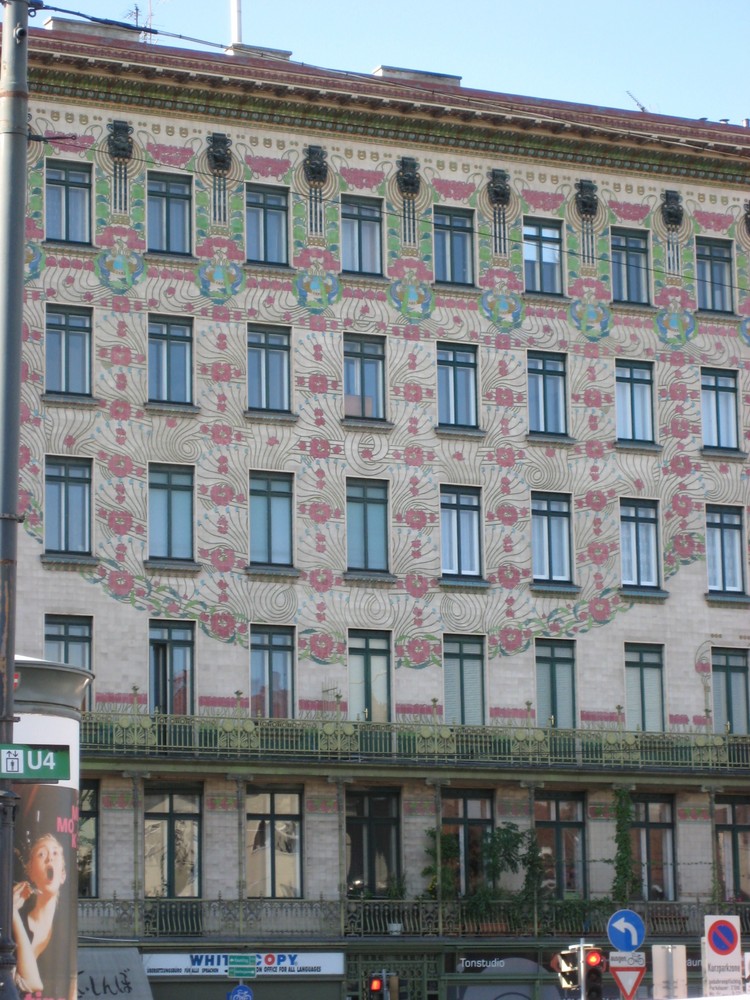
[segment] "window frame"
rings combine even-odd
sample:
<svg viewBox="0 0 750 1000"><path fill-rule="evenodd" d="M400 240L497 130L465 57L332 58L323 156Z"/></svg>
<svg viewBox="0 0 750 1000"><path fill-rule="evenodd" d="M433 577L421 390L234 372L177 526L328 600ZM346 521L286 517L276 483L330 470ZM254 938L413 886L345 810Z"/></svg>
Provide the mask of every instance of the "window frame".
<svg viewBox="0 0 750 1000"><path fill-rule="evenodd" d="M92 246L92 169L90 164L85 164L50 159L45 162L45 241L87 246ZM72 218L76 211L71 202L74 192L85 192L85 216L82 220L82 238L76 238L70 233L73 228ZM60 232L53 235L50 231L51 188L60 189ZM59 171L63 176L59 178L50 178L50 171ZM86 179L77 181L72 178L72 174L79 174Z"/></svg>
<svg viewBox="0 0 750 1000"><path fill-rule="evenodd" d="M563 232L562 223L556 220L548 220L529 217L523 219L522 241L523 245L524 289L526 293L559 296L563 296L565 292L563 263L564 257ZM553 279L551 283L554 287L550 288L546 276L550 269L549 262L545 268L545 254L551 251L553 255L552 268Z"/></svg>
<svg viewBox="0 0 750 1000"><path fill-rule="evenodd" d="M436 355L438 390L438 427L477 429L478 425L478 364L477 349L474 345L438 343L436 349ZM467 420L459 420L459 414L465 414L471 418ZM462 397L465 393L469 397L464 405Z"/></svg>
<svg viewBox="0 0 750 1000"><path fill-rule="evenodd" d="M568 436L567 392L567 358L565 354L539 351L528 351L527 359L529 434Z"/></svg>
<svg viewBox="0 0 750 1000"><path fill-rule="evenodd" d="M443 484L440 488L441 564L442 578L448 580L482 580L483 566L482 535L482 495L481 488L454 484ZM467 550L471 548L470 559L465 558ZM468 544L464 539L464 534L469 534ZM472 522L466 525L466 519Z"/></svg>
<svg viewBox="0 0 750 1000"><path fill-rule="evenodd" d="M441 803L441 836L455 836L457 843L457 860L455 872L455 888L458 895L464 896L475 893L488 882L485 873L484 846L494 830L494 792L477 789L449 789L442 787L440 791ZM487 815L481 815L486 809Z"/></svg>
<svg viewBox="0 0 750 1000"><path fill-rule="evenodd" d="M444 711L443 722L447 725L468 725L485 726L485 638L480 635L454 634L444 634L443 639ZM478 690L478 703L473 713L466 697L467 690ZM452 704L457 711L450 711ZM450 687L455 688L451 693Z"/></svg>
<svg viewBox="0 0 750 1000"><path fill-rule="evenodd" d="M720 882L723 886L725 902L732 902L750 897L750 797L717 795L715 802L716 817L715 830L718 866L721 873ZM726 817L726 822L721 817L723 812Z"/></svg>
<svg viewBox="0 0 750 1000"><path fill-rule="evenodd" d="M616 303L646 305L650 304L649 239L648 231L630 229L622 227L612 227L610 234L611 260L612 300ZM615 239L624 240L623 244L615 246Z"/></svg>
<svg viewBox="0 0 750 1000"><path fill-rule="evenodd" d="M250 717L294 719L294 683L296 642L294 626L250 625ZM283 672L286 678L286 689L277 685L274 679ZM284 670L277 670L276 665L281 659ZM286 705L286 712L280 702L282 698Z"/></svg>
<svg viewBox="0 0 750 1000"><path fill-rule="evenodd" d="M284 569L294 566L294 535L293 531L294 515L294 479L293 474L252 470L249 476L249 568L260 567ZM276 527L280 518L283 522L279 534L283 534L282 552L277 552ZM257 526L260 522L263 526L262 535Z"/></svg>
<svg viewBox="0 0 750 1000"><path fill-rule="evenodd" d="M706 504L706 558L709 594L745 594L745 560L743 508L738 506ZM738 581L736 586L727 585L727 578L731 574ZM719 571L712 584L712 570ZM711 517L718 518L713 522L709 521ZM733 570L727 571L733 564Z"/></svg>
<svg viewBox="0 0 750 1000"><path fill-rule="evenodd" d="M652 732L665 732L664 673L664 647L658 644L626 642L624 648L626 728L631 731ZM653 720L655 702L658 708L658 718L656 727L650 724ZM637 689L638 706L633 705L633 696ZM654 688L653 680L658 677L658 693ZM633 679L637 672L637 679Z"/></svg>
<svg viewBox="0 0 750 1000"><path fill-rule="evenodd" d="M342 272L352 274L361 274L366 276L381 277L383 273L382 254L382 200L355 196L341 195L341 246ZM367 246L367 240L363 239L363 235L370 231L376 234L374 253L376 267L372 269L365 267L363 248ZM368 216L367 212L375 213Z"/></svg>
<svg viewBox="0 0 750 1000"><path fill-rule="evenodd" d="M195 630L193 622L149 619L149 710L151 714L169 716L173 718L194 715L195 669ZM175 690L181 674L185 675L184 695ZM177 656L181 651L183 656Z"/></svg>
<svg viewBox="0 0 750 1000"><path fill-rule="evenodd" d="M532 574L533 584L552 585L570 585L573 581L572 553L573 549L572 528L572 506L570 494L539 492L534 491L531 495L532 551ZM564 550L555 558L555 542L564 542ZM564 534L557 536L555 527L560 524L565 526ZM544 555L543 566L538 559L540 552ZM543 571L537 573L537 567ZM555 507L549 505L561 505Z"/></svg>
<svg viewBox="0 0 750 1000"><path fill-rule="evenodd" d="M383 337L345 333L343 340L343 368L344 418L350 419L384 422L386 418L385 406L386 402L386 343ZM375 393L368 391L368 385L375 382ZM365 412L371 400L373 413Z"/></svg>
<svg viewBox="0 0 750 1000"><path fill-rule="evenodd" d="M346 479L346 527L347 549L347 572L379 574L388 574L390 562L389 539L390 535L389 528L390 485L388 481L351 477ZM373 543L382 517L382 535L375 553ZM361 495L356 496L354 491L361 491Z"/></svg>
<svg viewBox="0 0 750 1000"><path fill-rule="evenodd" d="M193 185L190 177L156 171L149 171L146 184L147 194L147 252L177 256L191 256L193 235ZM178 219L177 210L179 205L182 209L181 214L185 232L180 235L178 230L173 232L174 221ZM152 185L164 184L164 191L152 190ZM179 186L183 188L183 193L173 190L171 186Z"/></svg>
<svg viewBox="0 0 750 1000"><path fill-rule="evenodd" d="M739 735L747 735L750 731L750 684L748 674L748 649L725 647L712 647L711 656L712 715L715 733ZM717 677L724 675L723 692L717 690ZM740 679L742 691L738 692L735 685L736 679ZM737 717L740 708L744 708L742 720ZM721 700L720 711L717 711L717 704ZM735 727L737 722L740 728Z"/></svg>
<svg viewBox="0 0 750 1000"><path fill-rule="evenodd" d="M576 650L574 641L553 639L536 639L535 645L536 704L537 708L536 726L564 729L576 729ZM570 701L563 714L561 707L564 698ZM570 672L568 680L561 675L564 669ZM549 712L543 711L548 706Z"/></svg>
<svg viewBox="0 0 750 1000"><path fill-rule="evenodd" d="M193 336L192 321L175 317L163 316L150 316L148 320L148 403L165 403L173 405L193 405ZM180 392L174 393L173 385L175 374L179 375L185 398L179 398ZM158 365L153 356L158 354ZM158 388L158 395L153 391ZM174 370L182 368L182 372Z"/></svg>
<svg viewBox="0 0 750 1000"><path fill-rule="evenodd" d="M92 673L93 625L93 616L80 615L44 614L44 659L75 666ZM92 706L92 683L89 683L84 698L84 710L90 711ZM52 631L56 627L61 631Z"/></svg>
<svg viewBox="0 0 750 1000"><path fill-rule="evenodd" d="M92 459L64 456L47 456L45 462L45 491L44 520L45 554L53 555L92 556L92 529L91 506L92 482ZM55 526L59 545L51 544L50 533L53 520L57 522ZM59 487L57 499L53 497L51 490L56 483ZM80 544L75 544L71 539L71 535L80 535ZM62 471L55 473L51 470L58 466ZM75 469L82 475L70 475ZM78 500L73 500L74 490L78 495Z"/></svg>
<svg viewBox="0 0 750 1000"><path fill-rule="evenodd" d="M731 240L695 236L696 270L696 288L699 311L734 313L733 249Z"/></svg>
<svg viewBox="0 0 750 1000"><path fill-rule="evenodd" d="M588 895L586 816L585 810L586 802L584 793L570 792L537 792L534 798L534 816L533 825L542 849L546 838L539 835L550 830L552 843L548 861L543 861L548 882L553 881L553 886L544 885L556 899L578 898L586 899ZM580 856L569 866L565 855L566 835L570 831L576 831L579 838ZM578 814L575 819L567 819L561 814L572 806ZM575 882L569 888L568 871L573 871ZM548 806L550 818L543 816L541 807Z"/></svg>
<svg viewBox="0 0 750 1000"><path fill-rule="evenodd" d="M203 797L202 790L196 786L166 786L158 784L146 784L143 794L144 798L143 814L144 822L143 830L145 863L144 868L144 897L148 900L177 900L200 899L202 894L202 851ZM166 826L167 836L162 836L162 842L167 846L163 856L166 878L161 881L165 891L157 894L149 891L147 866L150 853L147 847L149 830L149 824L157 824ZM178 826L188 824L194 827L192 841L195 876L193 881L194 889L189 894L177 892L178 860L175 849L177 841L184 839L177 836ZM168 804L165 810L149 807L149 799L166 799ZM193 800L196 809L180 809L179 805Z"/></svg>
<svg viewBox="0 0 750 1000"><path fill-rule="evenodd" d="M247 355L247 389L248 411L252 413L291 413L291 331L287 328L250 323L247 327L246 335ZM253 387L252 381L257 381L257 385ZM251 356L257 359L251 362Z"/></svg>
<svg viewBox="0 0 750 1000"><path fill-rule="evenodd" d="M615 363L616 429L618 443L628 442L642 444L653 444L655 440L654 435L654 370L653 363L619 358ZM642 409L643 396L647 399L648 435L643 437L639 433L643 422ZM645 377L639 378L637 372L643 373ZM629 433L623 434L623 429Z"/></svg>
<svg viewBox="0 0 750 1000"><path fill-rule="evenodd" d="M672 901L676 899L675 889L677 865L675 847L674 799L670 796L654 796L639 794L632 797L633 813L630 826L634 868L640 868L639 882L643 899ZM670 814L670 820L658 820L650 816L651 806L662 807L667 806ZM666 878L661 879L667 884L660 886L654 882L654 875L658 873L660 867ZM660 834L663 842L660 852L654 842ZM666 856L660 866L654 857L660 853Z"/></svg>
<svg viewBox="0 0 750 1000"><path fill-rule="evenodd" d="M727 369L701 368L701 404L702 442L704 448L733 451L739 451L739 382L736 371ZM727 412L728 407L727 400L732 413Z"/></svg>
<svg viewBox="0 0 750 1000"><path fill-rule="evenodd" d="M191 563L194 558L194 470L192 466L163 463L150 463L148 469L149 560ZM164 496L165 510L162 512L166 519L163 529L164 542L158 547L164 551L155 551L155 526L161 517L155 508L157 497ZM181 512L175 509L178 498L189 494L190 506L187 525L180 524ZM163 475L167 477L166 483L154 483L154 475ZM189 482L177 482L177 477L189 478ZM181 549L188 554L175 554ZM184 545L187 540L190 546Z"/></svg>
<svg viewBox="0 0 750 1000"><path fill-rule="evenodd" d="M390 631L357 629L349 629L347 638L348 676L349 683L347 703L349 719L357 720L363 715L365 722L386 723L391 722L391 680L392 658L391 635ZM361 664L361 671L354 671L355 660ZM361 696L355 687L361 684Z"/></svg>
<svg viewBox="0 0 750 1000"><path fill-rule="evenodd" d="M245 221L246 259L248 263L275 266L289 266L289 193L287 189L264 185L246 184L245 197ZM281 245L276 257L270 246L269 233L269 219L279 215L278 232L281 237ZM259 221L257 242L260 254L257 258L251 255L251 212L256 212ZM253 193L261 196L262 200L251 205L250 197ZM278 203L266 202L266 199L279 199Z"/></svg>
<svg viewBox="0 0 750 1000"><path fill-rule="evenodd" d="M47 305L45 316L45 394L60 396L72 396L80 398L91 398L92 346L92 310L84 308ZM71 342L79 338L83 345L80 351L84 356L81 366L73 364L72 357L77 350ZM56 363L51 364L51 343L53 338L59 339L58 356ZM82 368L81 388L74 387L74 373L78 367ZM52 368L58 369L56 381L59 385L51 385L50 372ZM50 323L52 317L59 317L60 324ZM75 325L74 320L80 320L82 325Z"/></svg>
<svg viewBox="0 0 750 1000"><path fill-rule="evenodd" d="M245 861L247 876L246 897L250 899L304 899L304 856L303 789L296 787L266 787L248 784L245 793L245 824L244 839ZM291 894L279 892L278 854L283 853L279 849L279 840L286 835L282 826L294 823L296 827L296 891ZM250 841L253 823L258 824L255 833L256 841L261 831L261 824L267 825L268 829L263 829L262 838L267 855L266 860L266 887L271 891L261 892L251 892L253 883L252 872L253 866ZM296 810L284 809L276 802L294 796L298 799ZM269 798L265 809L251 809L251 799Z"/></svg>
<svg viewBox="0 0 750 1000"><path fill-rule="evenodd" d="M401 833L401 804L399 791L391 788L345 790L346 857L346 873L347 895L351 897L370 895L376 898L384 898L387 894L389 882L401 875L400 853L399 849ZM352 879L355 841L361 839L362 870L360 879ZM378 878L376 867L376 853L385 860L387 869L384 878ZM382 800L389 811L381 816L374 808L375 803ZM382 848L386 842L377 836L384 831L387 839L388 858ZM362 804L361 814L349 809L357 804ZM382 849L378 852L375 847L379 842ZM356 835L361 832L361 838Z"/></svg>
<svg viewBox="0 0 750 1000"><path fill-rule="evenodd" d="M661 582L660 516L658 500L620 497L620 547L622 588L659 590ZM628 552L636 579L626 579L626 551ZM648 543L645 532L651 532L652 556L649 560ZM653 581L646 580L649 575L653 576ZM632 513L627 512L625 508L632 508ZM627 525L634 526L626 530ZM632 537L626 539L626 533Z"/></svg>
<svg viewBox="0 0 750 1000"><path fill-rule="evenodd" d="M435 283L468 286L474 286L474 213L470 210L436 206L433 210L433 224ZM464 247L465 261L462 269L459 248ZM463 276L456 274L463 269ZM461 225L461 221L469 225Z"/></svg>

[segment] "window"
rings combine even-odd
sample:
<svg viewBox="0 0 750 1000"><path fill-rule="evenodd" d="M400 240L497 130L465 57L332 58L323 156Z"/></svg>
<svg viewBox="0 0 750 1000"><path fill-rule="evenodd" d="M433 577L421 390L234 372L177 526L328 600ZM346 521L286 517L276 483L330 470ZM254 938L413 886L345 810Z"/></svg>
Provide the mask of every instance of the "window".
<svg viewBox="0 0 750 1000"><path fill-rule="evenodd" d="M251 325L248 329L247 339L248 343L248 409L255 410L286 412L290 411L290 335L289 331L272 327L268 328Z"/></svg>
<svg viewBox="0 0 750 1000"><path fill-rule="evenodd" d="M634 864L640 876L640 889L643 900L675 900L675 868L674 845L673 806L671 798L647 797L636 796L633 801L633 814L630 833Z"/></svg>
<svg viewBox="0 0 750 1000"><path fill-rule="evenodd" d="M189 254L191 250L191 181L168 175L150 174L148 180L148 250L176 254Z"/></svg>
<svg viewBox="0 0 750 1000"><path fill-rule="evenodd" d="M748 723L748 656L746 650L714 648L712 652L713 707L714 731L718 733L730 733L736 735L747 735L750 730Z"/></svg>
<svg viewBox="0 0 750 1000"><path fill-rule="evenodd" d="M254 472L250 474L250 565L290 567L293 563L292 540L292 503L293 481L291 476L286 474L266 474Z"/></svg>
<svg viewBox="0 0 750 1000"><path fill-rule="evenodd" d="M535 654L536 664L536 721L538 726L552 726L565 729L574 729L576 725L575 704L575 683L574 642L538 640L536 644Z"/></svg>
<svg viewBox="0 0 750 1000"><path fill-rule="evenodd" d="M282 789L268 790L249 786L246 796L246 825L245 836L247 895L251 898L300 898L302 894L302 821L301 808L302 796L299 791Z"/></svg>
<svg viewBox="0 0 750 1000"><path fill-rule="evenodd" d="M567 496L552 494L532 494L532 569L534 581L571 583L570 534L570 500Z"/></svg>
<svg viewBox="0 0 750 1000"><path fill-rule="evenodd" d="M454 846L450 854L455 856L456 891L461 895L470 895L487 882L484 867L484 844L493 831L492 794L488 792L443 789L441 793L442 836L453 840Z"/></svg>
<svg viewBox="0 0 750 1000"><path fill-rule="evenodd" d="M93 898L98 896L98 851L99 831L98 827L99 809L99 782L83 779L79 793L79 815L77 849L78 898Z"/></svg>
<svg viewBox="0 0 750 1000"><path fill-rule="evenodd" d="M247 259L254 263L260 263L286 265L288 261L287 239L288 223L288 196L286 191L265 187L247 186L246 199Z"/></svg>
<svg viewBox="0 0 750 1000"><path fill-rule="evenodd" d="M658 732L664 729L662 662L663 649L659 646L625 644L626 712L626 724L629 731L637 730Z"/></svg>
<svg viewBox="0 0 750 1000"><path fill-rule="evenodd" d="M656 501L621 499L620 505L621 525L621 562L623 586L646 587L655 587L659 586L657 527L658 510Z"/></svg>
<svg viewBox="0 0 750 1000"><path fill-rule="evenodd" d="M390 722L390 634L386 632L370 632L358 630L350 630L348 640L349 680L349 695L348 700L349 718L358 720L372 722Z"/></svg>
<svg viewBox="0 0 750 1000"><path fill-rule="evenodd" d="M144 794L144 885L146 898L198 898L201 893L201 796L199 789L188 786L178 790L147 785Z"/></svg>
<svg viewBox="0 0 750 1000"><path fill-rule="evenodd" d="M732 297L732 256L731 243L728 241L696 237L696 252L698 308L704 310L731 312L733 308Z"/></svg>
<svg viewBox="0 0 750 1000"><path fill-rule="evenodd" d="M717 796L715 806L715 826L717 841L717 858L724 899L727 901L750 900L750 799L724 797Z"/></svg>
<svg viewBox="0 0 750 1000"><path fill-rule="evenodd" d="M345 416L361 418L384 419L385 374L385 346L382 338L344 335L344 376Z"/></svg>
<svg viewBox="0 0 750 1000"><path fill-rule="evenodd" d="M149 468L149 533L150 557L179 560L193 560L193 469L184 466L154 465Z"/></svg>
<svg viewBox="0 0 750 1000"><path fill-rule="evenodd" d="M45 344L45 390L49 393L91 396L91 311L48 307L46 315Z"/></svg>
<svg viewBox="0 0 750 1000"><path fill-rule="evenodd" d="M382 897L386 894L389 882L400 874L398 859L399 827L399 808L397 792L380 790L371 792L346 792L346 852L347 890L350 895L369 894Z"/></svg>
<svg viewBox="0 0 750 1000"><path fill-rule="evenodd" d="M616 366L616 399L617 437L619 441L653 442L653 366L649 363L625 361L617 361Z"/></svg>
<svg viewBox="0 0 750 1000"><path fill-rule="evenodd" d="M738 449L737 427L737 373L719 370L703 369L701 375L701 396L704 446L731 449Z"/></svg>
<svg viewBox="0 0 750 1000"><path fill-rule="evenodd" d="M477 488L453 486L442 486L441 491L441 522L442 572L444 576L479 578L481 574L480 532L480 492Z"/></svg>
<svg viewBox="0 0 750 1000"><path fill-rule="evenodd" d="M440 426L477 427L477 360L476 349L472 347L449 345L437 345L438 398L438 417Z"/></svg>
<svg viewBox="0 0 750 1000"><path fill-rule="evenodd" d="M151 621L149 630L150 652L150 713L174 716L192 715L193 711L193 675L194 631L192 623Z"/></svg>
<svg viewBox="0 0 750 1000"><path fill-rule="evenodd" d="M586 893L584 803L583 797L572 794L537 793L534 804L534 825L541 854L544 872L543 888L558 899L584 897Z"/></svg>
<svg viewBox="0 0 750 1000"><path fill-rule="evenodd" d="M347 569L357 571L388 572L388 483L378 481L347 479Z"/></svg>
<svg viewBox="0 0 750 1000"><path fill-rule="evenodd" d="M45 552L87 555L91 553L90 522L91 460L48 457L46 462L44 519L45 527Z"/></svg>
<svg viewBox="0 0 750 1000"><path fill-rule="evenodd" d="M443 209L434 211L434 233L435 281L459 284L473 284L473 255L472 246L473 238L472 215L468 212L452 209Z"/></svg>
<svg viewBox="0 0 750 1000"><path fill-rule="evenodd" d="M51 240L87 244L91 243L91 167L76 164L56 162L48 162L46 172L46 239Z"/></svg>
<svg viewBox="0 0 750 1000"><path fill-rule="evenodd" d="M250 678L250 708L252 716L268 718L293 718L293 693L294 629L285 627L251 626Z"/></svg>
<svg viewBox="0 0 750 1000"><path fill-rule="evenodd" d="M648 238L646 234L629 230L613 229L611 236L612 258L612 289L614 302L647 303L649 282L648 273Z"/></svg>
<svg viewBox="0 0 750 1000"><path fill-rule="evenodd" d="M153 402L188 403L192 402L192 329L190 323L181 320L164 318L149 320L148 331L148 399Z"/></svg>
<svg viewBox="0 0 750 1000"><path fill-rule="evenodd" d="M443 657L445 696L444 721L448 724L483 725L485 721L484 712L484 643L481 637L473 636L445 635L443 642Z"/></svg>
<svg viewBox="0 0 750 1000"><path fill-rule="evenodd" d="M526 219L524 223L523 239L525 291L530 292L538 292L550 294L562 294L562 233L560 223L544 222Z"/></svg>
<svg viewBox="0 0 750 1000"><path fill-rule="evenodd" d="M360 198L351 198L343 196L341 205L342 225L342 266L345 271L376 275L382 274L381 249L381 205L378 200Z"/></svg>
<svg viewBox="0 0 750 1000"><path fill-rule="evenodd" d="M92 618L84 616L45 615L44 650L45 659L78 667L88 671L92 670ZM89 685L85 697L85 710L91 710L91 685Z"/></svg>
<svg viewBox="0 0 750 1000"><path fill-rule="evenodd" d="M540 353L529 353L528 358L529 428L531 432L554 434L565 434L567 429L566 414L566 395L565 390L566 368L564 355Z"/></svg>
<svg viewBox="0 0 750 1000"><path fill-rule="evenodd" d="M742 508L710 505L706 509L706 547L708 571L708 589L712 592L744 593L744 586L742 530Z"/></svg>

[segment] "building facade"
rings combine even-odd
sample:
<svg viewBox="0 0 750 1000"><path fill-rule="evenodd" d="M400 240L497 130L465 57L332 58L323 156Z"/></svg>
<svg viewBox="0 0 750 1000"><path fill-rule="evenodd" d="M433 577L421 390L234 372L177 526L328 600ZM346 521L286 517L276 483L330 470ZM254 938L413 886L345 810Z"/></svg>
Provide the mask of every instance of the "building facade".
<svg viewBox="0 0 750 1000"><path fill-rule="evenodd" d="M364 996L369 971L397 974L402 997L480 1000L500 983L526 996L558 995L550 955L584 933L601 945L622 887L612 889L618 818L625 814L634 875L626 899L645 916L650 941L681 941L698 957L703 913L743 912L750 893L748 525L750 409L748 129L471 91L456 78L383 67L371 76L308 68L278 51L238 47L223 56L145 45L126 32L55 21L30 36L31 132L26 256L18 622L18 652L85 666L95 673L83 726L79 860L81 944L139 947L156 997L213 997L227 992L226 954L257 954L256 996ZM482 899L492 830L523 834L524 862Z"/></svg>

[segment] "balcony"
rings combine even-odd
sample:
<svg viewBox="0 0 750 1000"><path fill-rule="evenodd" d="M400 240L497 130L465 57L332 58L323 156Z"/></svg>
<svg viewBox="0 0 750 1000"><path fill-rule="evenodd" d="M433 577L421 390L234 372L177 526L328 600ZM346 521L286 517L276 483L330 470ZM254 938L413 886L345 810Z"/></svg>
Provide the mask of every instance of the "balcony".
<svg viewBox="0 0 750 1000"><path fill-rule="evenodd" d="M313 943L330 943L348 938L395 937L435 939L507 939L509 944L519 939L574 939L584 935L598 941L606 939L607 920L618 907L610 900L543 900L536 913L512 899L497 901L478 918L469 901L453 900L440 903L432 899L392 900L349 900L255 899L236 900L172 899L121 900L83 899L78 903L79 938L198 941L271 941L280 939ZM704 914L739 914L743 934L750 934L750 903L672 902L636 902L629 904L644 919L649 942L697 942L703 934Z"/></svg>
<svg viewBox="0 0 750 1000"><path fill-rule="evenodd" d="M282 763L304 762L306 767L356 764L418 766L425 770L453 767L574 770L578 772L679 772L703 775L750 773L750 737L694 731L634 732L617 727L567 730L529 725L452 726L436 721L423 723L372 723L333 719L281 719L251 718L246 714L215 716L160 716L133 711L84 713L81 729L81 751L85 759L169 759L218 764L259 762Z"/></svg>

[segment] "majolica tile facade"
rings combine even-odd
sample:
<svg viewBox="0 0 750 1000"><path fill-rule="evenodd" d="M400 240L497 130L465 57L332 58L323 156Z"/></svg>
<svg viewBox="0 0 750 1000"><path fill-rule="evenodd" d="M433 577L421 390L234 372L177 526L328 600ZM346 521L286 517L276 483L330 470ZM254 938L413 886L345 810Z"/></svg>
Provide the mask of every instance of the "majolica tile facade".
<svg viewBox="0 0 750 1000"><path fill-rule="evenodd" d="M584 929L575 922L506 926L490 946L464 906L483 878L482 839L498 824L536 830L545 875L539 888L547 909L611 896L616 786L628 787L636 878L631 897L669 922L661 928L697 947L697 909L749 898L748 550L750 401L749 227L746 129L467 92L454 79L392 71L354 79L255 49L217 56L145 46L110 32L107 47L59 22L32 40L32 130L46 141L30 143L22 430L19 652L85 664L96 673L84 733L82 933L124 936L113 900L145 952L333 946L348 958L334 991L360 992L368 966L400 968L404 990L453 996L465 953L514 952L523 935L550 944ZM430 893L428 829L442 827L458 845L454 906ZM388 896L411 900L399 947L361 939L384 932ZM154 995L172 995L156 975Z"/></svg>

